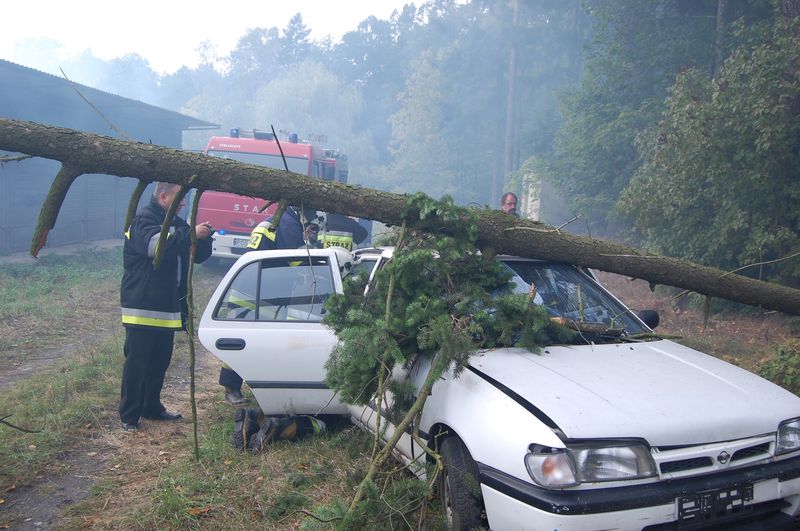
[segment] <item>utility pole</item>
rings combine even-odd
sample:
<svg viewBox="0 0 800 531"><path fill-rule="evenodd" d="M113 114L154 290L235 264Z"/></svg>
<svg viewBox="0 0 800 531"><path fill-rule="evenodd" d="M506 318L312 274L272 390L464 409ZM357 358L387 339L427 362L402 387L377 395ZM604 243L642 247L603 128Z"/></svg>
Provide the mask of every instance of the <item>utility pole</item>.
<svg viewBox="0 0 800 531"><path fill-rule="evenodd" d="M512 25L510 33L511 37L511 44L509 54L508 79L506 114L506 122L504 148L504 160L503 187L507 187L509 174L514 170L514 151L513 147L514 141L514 136L515 86L517 54L516 45L516 29L518 22L518 0L511 0L512 16Z"/></svg>

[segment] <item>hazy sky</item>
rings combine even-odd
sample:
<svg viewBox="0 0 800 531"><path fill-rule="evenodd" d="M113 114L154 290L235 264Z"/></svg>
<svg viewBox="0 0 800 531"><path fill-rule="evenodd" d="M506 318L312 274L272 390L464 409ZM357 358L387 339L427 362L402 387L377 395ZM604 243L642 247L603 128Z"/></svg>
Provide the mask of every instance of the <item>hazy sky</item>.
<svg viewBox="0 0 800 531"><path fill-rule="evenodd" d="M57 59L67 59L89 49L94 56L107 60L130 53L137 53L148 60L154 71L171 73L183 65L196 66L199 61L198 49L205 40L215 45L217 56L225 56L248 29L258 27L277 27L282 30L294 14L300 12L307 27L311 29L311 38L317 40L329 35L336 41L347 31L355 29L358 23L370 15L385 19L408 3L421 3L413 0L240 0L233 2L201 0L140 0L124 3L106 0L22 0L2 3L3 28L0 32L0 58L35 68L46 61L35 51L51 47L54 41L61 44Z"/></svg>

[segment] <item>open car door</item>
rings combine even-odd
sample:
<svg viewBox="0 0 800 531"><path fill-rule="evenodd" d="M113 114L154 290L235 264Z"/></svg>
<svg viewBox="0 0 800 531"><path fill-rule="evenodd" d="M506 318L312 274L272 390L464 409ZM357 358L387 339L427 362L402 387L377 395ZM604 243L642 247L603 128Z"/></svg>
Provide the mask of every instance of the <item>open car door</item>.
<svg viewBox="0 0 800 531"><path fill-rule="evenodd" d="M324 365L337 341L334 333L321 322L324 315L324 303L330 295L342 292L342 277L352 264L352 254L343 248L332 247L325 249L299 249L250 252L241 257L231 268L219 285L205 310L200 323L199 336L203 345L240 375L251 389L263 412L268 415L295 414L345 413L347 409L326 385Z"/></svg>

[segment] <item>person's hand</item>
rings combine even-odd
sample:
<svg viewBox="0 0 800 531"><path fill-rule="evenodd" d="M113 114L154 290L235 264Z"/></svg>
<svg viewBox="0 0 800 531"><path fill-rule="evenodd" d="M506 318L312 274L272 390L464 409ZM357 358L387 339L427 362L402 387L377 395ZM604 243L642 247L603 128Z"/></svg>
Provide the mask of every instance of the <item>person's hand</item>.
<svg viewBox="0 0 800 531"><path fill-rule="evenodd" d="M197 225L195 229L196 238L201 240L210 237L214 231L211 225L208 221L206 221Z"/></svg>

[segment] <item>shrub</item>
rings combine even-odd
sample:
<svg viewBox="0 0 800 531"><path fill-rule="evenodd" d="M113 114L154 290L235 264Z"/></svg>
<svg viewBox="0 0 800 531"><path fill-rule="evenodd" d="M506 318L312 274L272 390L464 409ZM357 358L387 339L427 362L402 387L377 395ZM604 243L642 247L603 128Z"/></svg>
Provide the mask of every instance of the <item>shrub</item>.
<svg viewBox="0 0 800 531"><path fill-rule="evenodd" d="M800 340L796 339L790 339L780 346L776 355L766 363L759 370L759 374L763 377L796 394L800 394Z"/></svg>

